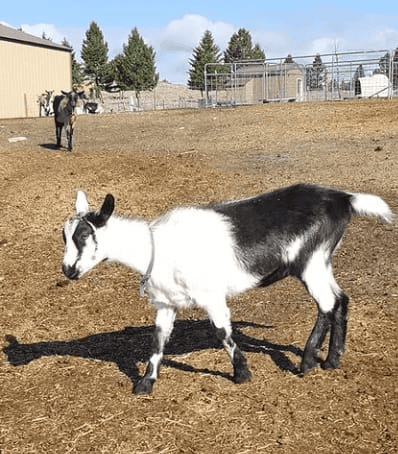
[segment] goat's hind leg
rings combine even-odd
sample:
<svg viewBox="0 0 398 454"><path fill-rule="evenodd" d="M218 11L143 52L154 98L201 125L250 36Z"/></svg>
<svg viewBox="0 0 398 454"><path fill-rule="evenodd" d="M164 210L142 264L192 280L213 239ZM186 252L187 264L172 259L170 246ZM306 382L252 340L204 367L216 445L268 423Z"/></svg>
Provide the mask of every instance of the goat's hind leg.
<svg viewBox="0 0 398 454"><path fill-rule="evenodd" d="M330 329L330 335L328 355L325 361L322 365L323 369L334 368L338 368L341 356L344 351L347 326L348 297L340 290L335 296L335 303L333 309L325 313L318 307L318 318L311 334L306 344L300 370L303 374L307 370L315 366L319 361L317 355L327 333Z"/></svg>
<svg viewBox="0 0 398 454"><path fill-rule="evenodd" d="M310 369L315 367L319 361L318 357L318 353L330 328L330 317L326 314L321 311L318 306L318 314L316 322L312 331L308 339L304 350L303 357L300 367L300 372L303 373Z"/></svg>
<svg viewBox="0 0 398 454"><path fill-rule="evenodd" d="M156 320L156 326L153 339L152 352L144 376L138 381L134 387L134 393L141 394L150 393L156 380L157 380L165 346L171 334L173 327L176 314L175 308L165 306L158 309Z"/></svg>
<svg viewBox="0 0 398 454"><path fill-rule="evenodd" d="M341 356L344 351L347 326L347 319L348 305L349 297L342 292L336 296L336 303L332 312L331 333L330 335L329 350L327 358L322 368L338 368Z"/></svg>
<svg viewBox="0 0 398 454"><path fill-rule="evenodd" d="M304 351L302 362L299 371L304 372L316 366L319 361L318 354L320 348L328 332L330 331L330 338L328 356L323 366L325 368L338 368L340 357L344 350L347 321L346 320L348 301L348 297L344 294L335 281L332 271L330 260L321 260L320 255L314 254L302 276L302 281L316 302L318 307L318 316L314 327L307 341Z"/></svg>

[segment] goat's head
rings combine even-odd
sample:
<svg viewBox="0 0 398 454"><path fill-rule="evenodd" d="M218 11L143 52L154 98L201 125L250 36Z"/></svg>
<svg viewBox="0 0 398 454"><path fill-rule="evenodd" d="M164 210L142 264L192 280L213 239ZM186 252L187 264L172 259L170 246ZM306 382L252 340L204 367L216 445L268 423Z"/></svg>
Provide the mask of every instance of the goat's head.
<svg viewBox="0 0 398 454"><path fill-rule="evenodd" d="M76 201L76 211L75 216L67 220L64 225L63 234L65 245L65 250L62 269L65 275L70 279L78 279L95 266L102 261L106 260L106 253L101 240L101 236L109 218L112 214L114 209L114 197L110 194L107 195L99 212L90 212L87 198L84 192L78 190Z"/></svg>
<svg viewBox="0 0 398 454"><path fill-rule="evenodd" d="M46 94L44 95L46 99L46 100L48 103L51 99L54 92L54 90L46 90Z"/></svg>
<svg viewBox="0 0 398 454"><path fill-rule="evenodd" d="M86 97L84 91L77 92L73 91L68 92L62 91L62 94L65 96L64 101L65 105L69 105L72 109L72 111L74 110L80 98L81 99L86 99Z"/></svg>

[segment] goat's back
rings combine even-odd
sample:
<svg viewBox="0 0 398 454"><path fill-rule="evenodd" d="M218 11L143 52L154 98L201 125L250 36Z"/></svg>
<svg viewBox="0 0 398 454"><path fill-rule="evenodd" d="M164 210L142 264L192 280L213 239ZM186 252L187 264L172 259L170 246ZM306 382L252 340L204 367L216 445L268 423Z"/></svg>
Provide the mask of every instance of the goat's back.
<svg viewBox="0 0 398 454"><path fill-rule="evenodd" d="M72 107L68 101L68 98L64 95L57 95L54 99L53 105L55 122L58 123L64 123L68 121L71 116L73 112L73 111Z"/></svg>

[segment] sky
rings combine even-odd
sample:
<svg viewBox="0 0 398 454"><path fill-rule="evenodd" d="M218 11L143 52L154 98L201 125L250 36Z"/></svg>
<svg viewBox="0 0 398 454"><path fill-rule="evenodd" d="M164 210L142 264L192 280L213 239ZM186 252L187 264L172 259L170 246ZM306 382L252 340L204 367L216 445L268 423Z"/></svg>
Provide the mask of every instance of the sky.
<svg viewBox="0 0 398 454"><path fill-rule="evenodd" d="M333 4L325 5L305 0L297 1L269 2L254 0L249 2L229 0L172 1L158 0L146 1L122 0L105 1L97 0L53 0L15 1L2 3L0 15L0 23L12 26L41 37L43 32L55 42L60 43L65 37L72 46L79 61L83 40L91 22L95 21L100 28L109 47L109 61L119 54L132 29L136 27L147 44L152 46L156 53L156 67L161 79L176 83L186 83L188 79L189 62L205 31L210 30L216 43L222 52L228 47L229 38L242 27L251 33L253 44L259 43L268 58L309 55L357 50L393 50L398 47L398 12L395 2L377 1L351 1L334 0Z"/></svg>

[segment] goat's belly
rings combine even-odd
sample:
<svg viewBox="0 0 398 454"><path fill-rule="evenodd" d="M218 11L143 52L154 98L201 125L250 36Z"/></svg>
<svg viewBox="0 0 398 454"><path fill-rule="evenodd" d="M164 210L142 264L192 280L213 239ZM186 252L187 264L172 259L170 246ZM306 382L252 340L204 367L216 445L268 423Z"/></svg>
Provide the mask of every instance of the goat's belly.
<svg viewBox="0 0 398 454"><path fill-rule="evenodd" d="M175 270L173 275L164 275L162 279L157 276L151 278L149 291L151 301L156 304L159 302L165 304L181 308L186 308L194 305L205 308L210 300L219 299L225 301L225 299L259 285L261 279L257 276L251 274L237 265L236 267L204 270L189 274L185 268L184 272Z"/></svg>
<svg viewBox="0 0 398 454"><path fill-rule="evenodd" d="M152 282L148 289L149 299L152 304L159 309L160 308L166 306L177 308L188 308L194 306L196 303L187 290L180 287L164 288L164 286L158 285Z"/></svg>

